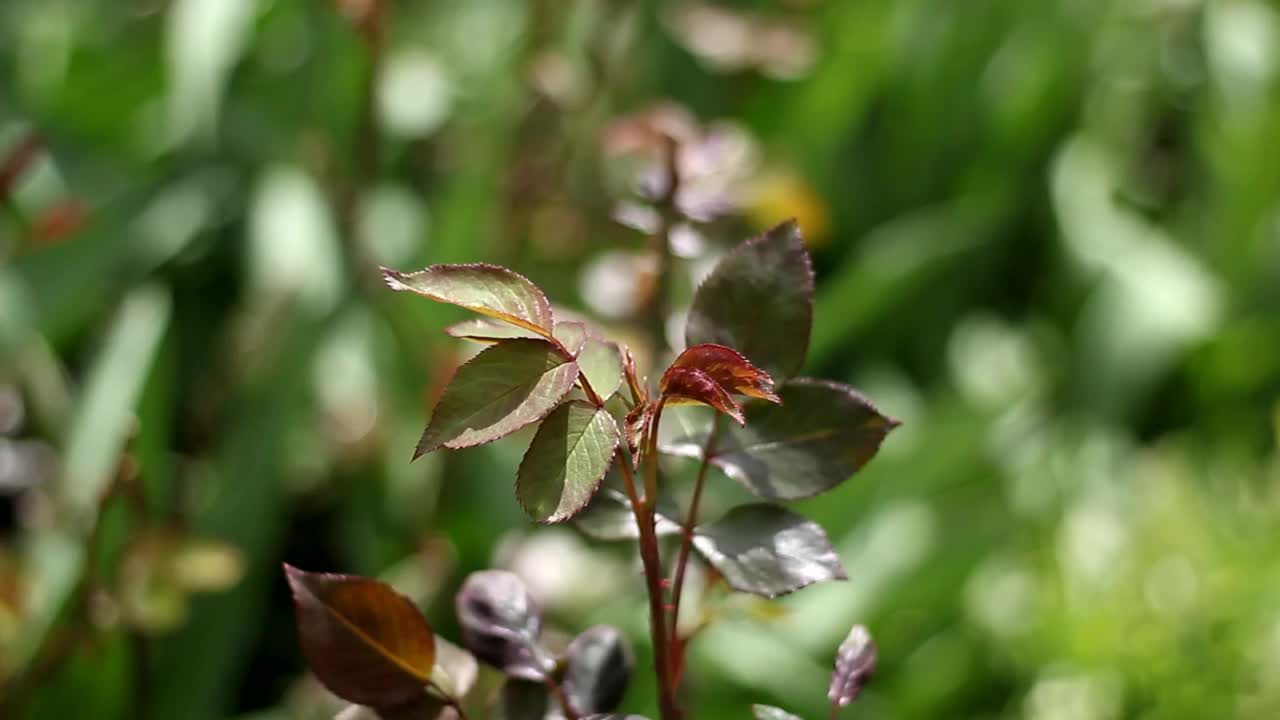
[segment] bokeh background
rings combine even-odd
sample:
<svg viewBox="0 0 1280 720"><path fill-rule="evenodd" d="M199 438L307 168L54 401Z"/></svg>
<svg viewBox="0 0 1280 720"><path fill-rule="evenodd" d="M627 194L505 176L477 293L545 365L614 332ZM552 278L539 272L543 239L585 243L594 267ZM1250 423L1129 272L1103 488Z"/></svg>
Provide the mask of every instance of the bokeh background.
<svg viewBox="0 0 1280 720"><path fill-rule="evenodd" d="M441 634L457 638L451 595L468 571L494 565L522 572L564 634L597 622L617 622L635 637L641 668L624 708L655 716L641 590L629 549L591 544L571 528L531 529L511 495L522 439L407 462L435 395L468 348L439 331L460 313L381 288L376 267L480 260L508 264L652 359L681 339L680 311L697 279L733 243L787 217L799 217L818 267L817 317L807 372L856 384L903 423L870 466L835 492L796 505L828 528L852 580L805 590L776 604L733 602L693 649L693 718L743 718L754 701L821 718L832 651L855 621L869 625L882 649L878 676L845 718L1086 720L1280 718L1280 8L1264 0L718 0L4 0L0 8L0 712L22 719L287 720L331 717L337 705L305 674L279 564L380 576L420 602ZM680 133L688 205L657 275L645 163L619 119L646 112ZM654 291L668 294L671 317L657 328L641 313ZM713 476L714 494L732 498L732 482Z"/></svg>

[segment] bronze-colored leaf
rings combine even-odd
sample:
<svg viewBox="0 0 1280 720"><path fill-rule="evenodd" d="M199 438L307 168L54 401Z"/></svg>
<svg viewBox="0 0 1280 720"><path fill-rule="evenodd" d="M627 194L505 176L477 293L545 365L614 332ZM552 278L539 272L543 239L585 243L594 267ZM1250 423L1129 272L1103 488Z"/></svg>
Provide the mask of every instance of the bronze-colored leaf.
<svg viewBox="0 0 1280 720"><path fill-rule="evenodd" d="M728 415L741 425L745 422L741 406L713 377L703 370L691 367L671 367L663 376L660 388L667 405L698 403L709 405Z"/></svg>
<svg viewBox="0 0 1280 720"><path fill-rule="evenodd" d="M349 575L309 573L285 564L284 569L294 597L298 632L303 652L313 673L333 693L351 702L376 708L390 708L414 702L424 694L424 686L431 680L435 656L434 634L423 615L411 601L385 584L371 579Z"/></svg>
<svg viewBox="0 0 1280 720"><path fill-rule="evenodd" d="M733 349L720 345L707 343L688 348L677 357L671 367L692 367L703 371L719 383L726 391L761 399L777 404L782 403L774 391L774 383L769 374L752 364L745 356Z"/></svg>

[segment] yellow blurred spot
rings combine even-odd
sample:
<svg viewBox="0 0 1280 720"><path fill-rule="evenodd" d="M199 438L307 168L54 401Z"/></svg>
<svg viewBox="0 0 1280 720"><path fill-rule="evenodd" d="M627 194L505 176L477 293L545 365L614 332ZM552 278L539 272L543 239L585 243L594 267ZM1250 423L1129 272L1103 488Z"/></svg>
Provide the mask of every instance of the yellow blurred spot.
<svg viewBox="0 0 1280 720"><path fill-rule="evenodd" d="M817 249L823 246L829 238L830 224L830 214L827 202L806 178L790 170L776 170L764 174L753 185L749 193L746 211L751 224L762 231L788 218L795 218L799 224L806 242L810 249Z"/></svg>

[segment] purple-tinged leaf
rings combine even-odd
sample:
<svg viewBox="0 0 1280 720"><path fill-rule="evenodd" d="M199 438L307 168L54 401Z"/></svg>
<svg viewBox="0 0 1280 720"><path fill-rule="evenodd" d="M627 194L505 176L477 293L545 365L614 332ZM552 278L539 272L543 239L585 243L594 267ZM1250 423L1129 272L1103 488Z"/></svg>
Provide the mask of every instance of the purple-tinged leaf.
<svg viewBox="0 0 1280 720"><path fill-rule="evenodd" d="M758 704L753 704L751 709L756 720L800 720L799 717L784 710L778 707Z"/></svg>
<svg viewBox="0 0 1280 720"><path fill-rule="evenodd" d="M694 546L734 589L771 598L789 593L817 582L848 579L825 532L819 525L797 513L772 504L750 504L736 507L719 520L695 529Z"/></svg>
<svg viewBox="0 0 1280 720"><path fill-rule="evenodd" d="M505 321L489 317L480 317L468 319L445 328L446 333L454 337L489 344L495 343L505 339L526 338L538 339L542 337L540 334Z"/></svg>
<svg viewBox="0 0 1280 720"><path fill-rule="evenodd" d="M796 221L789 221L741 244L724 257L695 293L686 328L686 344L691 347L708 342L736 349L780 383L800 370L807 351L813 318L814 286L812 264Z"/></svg>
<svg viewBox="0 0 1280 720"><path fill-rule="evenodd" d="M745 427L729 427L722 434L710 461L757 496L773 500L793 500L820 494L846 481L874 457L886 435L900 423L883 414L857 390L836 382L796 378L777 389L784 404L749 403L745 410ZM702 457L703 439L699 437L689 437L663 445L664 452L691 457Z"/></svg>
<svg viewBox="0 0 1280 720"><path fill-rule="evenodd" d="M459 264L455 265L434 265L413 273L404 273L382 267L383 278L392 290L413 292L434 300L456 305L515 324L544 336L549 336L553 328L553 317L550 303L540 289L526 278L506 268L485 264Z"/></svg>
<svg viewBox="0 0 1280 720"><path fill-rule="evenodd" d="M542 421L518 469L516 487L517 498L530 517L540 523L562 522L579 513L595 494L611 465L619 443L619 432L615 420L607 410L582 401L571 401L563 404Z"/></svg>
<svg viewBox="0 0 1280 720"><path fill-rule="evenodd" d="M416 702L424 693L424 686L431 681L435 657L435 638L426 620L414 604L384 583L356 576L305 572L285 564L284 570L294 597L298 633L303 652L313 673L334 694L353 703L379 708L389 708Z"/></svg>
<svg viewBox="0 0 1280 720"><path fill-rule="evenodd" d="M877 647L868 630L863 625L855 625L840 646L836 654L835 667L827 697L837 707L843 707L855 701L875 670L878 654Z"/></svg>
<svg viewBox="0 0 1280 720"><path fill-rule="evenodd" d="M689 367L671 367L663 375L660 388L667 406L694 403L706 404L730 416L740 425L745 422L741 406L712 376L700 369Z"/></svg>
<svg viewBox="0 0 1280 720"><path fill-rule="evenodd" d="M573 386L578 374L578 366L551 343L542 340L515 339L504 341L486 349L460 367L443 394L415 451L414 458L442 447L465 448L499 439L543 418L556 407Z"/></svg>
<svg viewBox="0 0 1280 720"><path fill-rule="evenodd" d="M568 662L562 687L576 713L599 713L612 711L621 702L630 681L635 661L625 636L615 628L607 625L597 625L586 630L573 640L568 651Z"/></svg>
<svg viewBox="0 0 1280 720"><path fill-rule="evenodd" d="M510 676L536 681L543 681L555 667L555 661L539 642L542 625L542 613L522 582L515 574L505 571L490 570L471 573L456 597L457 618L462 627L464 644L477 658L502 670Z"/></svg>
<svg viewBox="0 0 1280 720"><path fill-rule="evenodd" d="M774 391L772 378L754 365L742 354L730 348L713 344L703 344L688 348L680 354L672 364L671 368L696 368L708 374L728 392L766 400L775 404L781 402Z"/></svg>
<svg viewBox="0 0 1280 720"><path fill-rule="evenodd" d="M639 530L629 500L624 492L614 487L603 487L592 499L586 508L574 518L574 524L585 534L597 540L606 541L634 540L639 538ZM674 535L682 532L680 525L670 519L679 512L664 496L659 498L658 507L655 514L656 531L658 536Z"/></svg>

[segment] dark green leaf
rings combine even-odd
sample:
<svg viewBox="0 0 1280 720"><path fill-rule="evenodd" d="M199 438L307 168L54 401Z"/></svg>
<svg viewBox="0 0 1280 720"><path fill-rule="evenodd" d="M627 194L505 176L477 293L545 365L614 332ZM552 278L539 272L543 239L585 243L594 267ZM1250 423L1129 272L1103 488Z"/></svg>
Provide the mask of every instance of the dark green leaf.
<svg viewBox="0 0 1280 720"><path fill-rule="evenodd" d="M612 711L622 701L634 667L634 658L625 637L615 627L599 625L588 629L575 638L569 647L567 669L562 686L574 710L579 713L596 713Z"/></svg>
<svg viewBox="0 0 1280 720"><path fill-rule="evenodd" d="M816 582L846 579L846 575L826 534L820 526L801 515L776 505L754 504L736 507L718 521L695 529L694 546L725 578L733 589L773 598L794 591Z"/></svg>
<svg viewBox="0 0 1280 720"><path fill-rule="evenodd" d="M828 693L828 698L837 708L846 706L857 698L875 670L878 652L875 643L867 629L861 625L855 625L839 647L835 661L835 666Z"/></svg>
<svg viewBox="0 0 1280 720"><path fill-rule="evenodd" d="M415 458L441 447L464 448L498 439L542 418L552 411L573 386L578 373L578 365L563 355L558 348L543 340L514 339L504 341L484 350L461 367L445 391L415 451Z"/></svg>
<svg viewBox="0 0 1280 720"><path fill-rule="evenodd" d="M800 720L800 718L780 708L772 706L757 704L753 704L751 709L756 720Z"/></svg>
<svg viewBox="0 0 1280 720"><path fill-rule="evenodd" d="M435 265L413 273L404 273L382 267L382 273L388 286L394 290L413 292L441 302L449 303L504 320L546 336L553 330L553 319L551 305L540 289L526 278L506 268L485 264L458 264L454 265Z"/></svg>
<svg viewBox="0 0 1280 720"><path fill-rule="evenodd" d="M550 720L564 717L560 709L552 699L548 688L540 682L511 678L506 683L503 688L502 700L503 720Z"/></svg>
<svg viewBox="0 0 1280 720"><path fill-rule="evenodd" d="M521 505L534 520L545 523L564 521L580 512L596 492L610 467L619 442L619 432L615 421L608 411L580 401L571 401L563 404L543 420L518 470L516 492Z"/></svg>
<svg viewBox="0 0 1280 720"><path fill-rule="evenodd" d="M856 390L843 384L823 380L795 379L778 388L783 405L749 403L745 412L745 427L727 427L710 461L761 498L787 500L809 497L831 489L848 479L876 454L884 438L898 423L879 412L874 405ZM697 437L689 437L663 446L664 451L691 457L701 457L703 440Z"/></svg>
<svg viewBox="0 0 1280 720"><path fill-rule="evenodd" d="M457 618L462 628L464 645L478 658L502 670L510 676L537 681L544 680L555 667L555 661L539 642L542 625L542 613L520 579L511 572L489 570L471 573L456 597Z"/></svg>
<svg viewBox="0 0 1280 720"><path fill-rule="evenodd" d="M284 569L294 597L298 632L303 651L314 674L330 691L348 701L377 708L393 707L416 701L423 695L424 685L430 681L435 660L434 634L421 613L412 602L383 583L357 576L310 573L285 565Z"/></svg>
<svg viewBox="0 0 1280 720"><path fill-rule="evenodd" d="M739 245L724 258L696 291L686 327L686 344L691 347L705 343L723 345L740 352L778 381L791 377L801 368L807 350L813 318L814 284L811 262L798 226L794 221L789 221Z"/></svg>
<svg viewBox="0 0 1280 720"><path fill-rule="evenodd" d="M574 518L574 523L582 532L595 539L605 541L635 540L639 537L638 527L628 498L622 490L606 486L596 493L586 508ZM678 534L681 530L680 526L668 518L675 517L678 509L671 507L669 502L664 502L665 498L660 498L656 515L656 531L659 536Z"/></svg>

